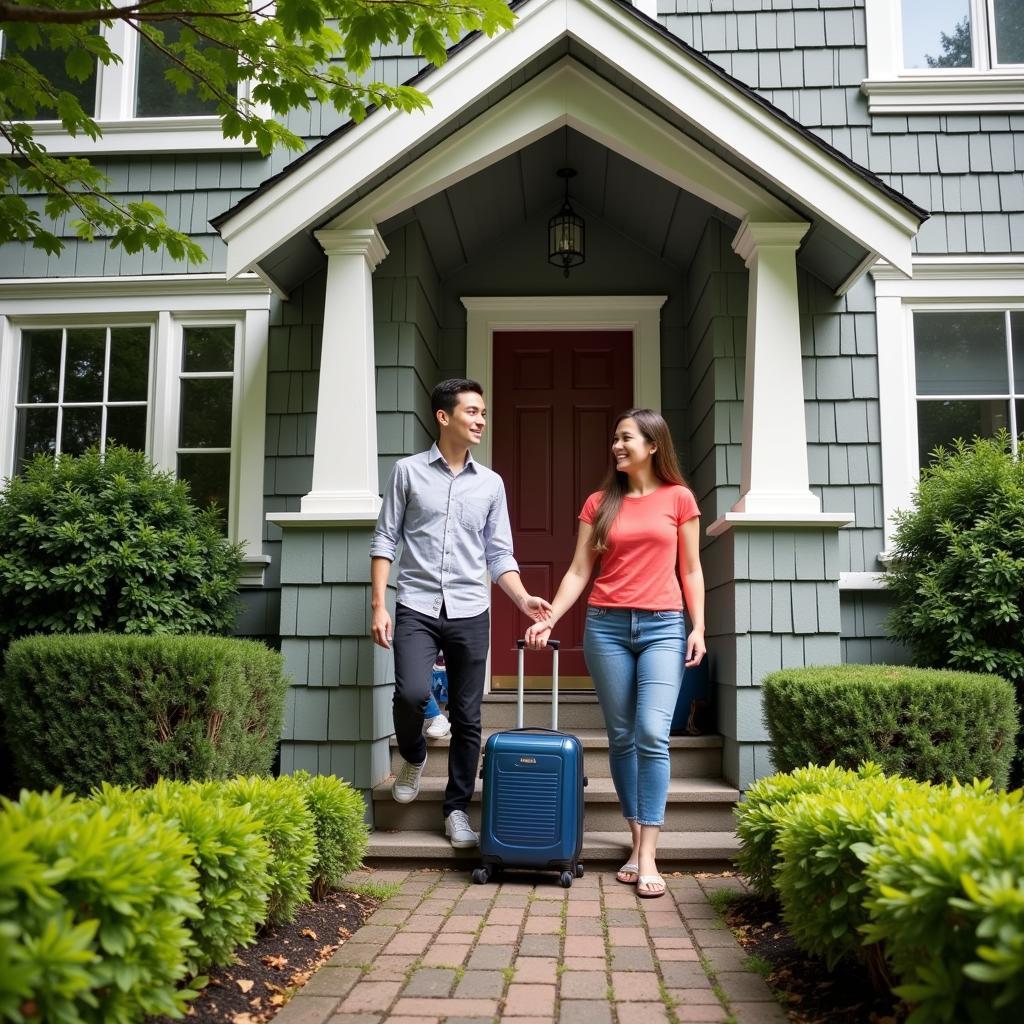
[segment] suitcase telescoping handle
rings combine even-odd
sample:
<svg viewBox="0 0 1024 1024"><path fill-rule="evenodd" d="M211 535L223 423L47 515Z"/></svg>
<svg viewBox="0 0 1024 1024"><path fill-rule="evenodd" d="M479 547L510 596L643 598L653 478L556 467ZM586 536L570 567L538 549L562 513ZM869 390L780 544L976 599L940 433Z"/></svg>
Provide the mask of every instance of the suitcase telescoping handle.
<svg viewBox="0 0 1024 1024"><path fill-rule="evenodd" d="M560 641L554 640L548 640L546 646L552 650L553 654L552 677L552 696L551 729L556 732L558 728L558 674ZM517 728L522 729L524 724L524 666L526 642L523 638L517 640L518 654L517 722Z"/></svg>

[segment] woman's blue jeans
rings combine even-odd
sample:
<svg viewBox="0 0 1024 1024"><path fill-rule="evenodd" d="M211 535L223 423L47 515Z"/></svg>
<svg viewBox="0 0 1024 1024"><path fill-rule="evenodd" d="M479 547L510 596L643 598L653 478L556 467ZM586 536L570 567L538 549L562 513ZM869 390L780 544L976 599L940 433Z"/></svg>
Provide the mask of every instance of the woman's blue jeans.
<svg viewBox="0 0 1024 1024"><path fill-rule="evenodd" d="M682 612L589 607L587 613L583 647L586 660L604 716L609 737L609 758L612 778L625 818L641 825L663 826L670 772L669 737L671 723L682 680L686 645L685 622Z"/></svg>

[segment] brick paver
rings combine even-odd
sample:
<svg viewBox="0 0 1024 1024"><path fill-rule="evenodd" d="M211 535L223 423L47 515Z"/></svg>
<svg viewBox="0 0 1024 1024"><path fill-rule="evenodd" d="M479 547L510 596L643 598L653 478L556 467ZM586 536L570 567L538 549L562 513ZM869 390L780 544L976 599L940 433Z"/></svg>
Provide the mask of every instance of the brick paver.
<svg viewBox="0 0 1024 1024"><path fill-rule="evenodd" d="M706 894L717 889L743 889L739 877L669 876L667 896L657 900L639 900L634 888L617 883L612 872L591 872L566 892L552 880L528 877L480 887L471 884L465 871L420 871L373 872L373 879L397 882L400 888L279 1013L274 1024L675 1024L722 1024L784 1024L786 1017L764 981L745 967L746 954L710 904Z"/></svg>

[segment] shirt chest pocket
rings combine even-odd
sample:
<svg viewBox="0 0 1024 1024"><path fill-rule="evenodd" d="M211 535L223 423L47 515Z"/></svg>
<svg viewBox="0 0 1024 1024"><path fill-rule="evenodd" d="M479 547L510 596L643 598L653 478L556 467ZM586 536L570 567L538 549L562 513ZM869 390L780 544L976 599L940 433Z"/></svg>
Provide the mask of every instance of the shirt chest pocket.
<svg viewBox="0 0 1024 1024"><path fill-rule="evenodd" d="M473 531L479 531L483 529L487 519L489 507L475 502L462 500L458 504L458 517L461 524L467 529Z"/></svg>

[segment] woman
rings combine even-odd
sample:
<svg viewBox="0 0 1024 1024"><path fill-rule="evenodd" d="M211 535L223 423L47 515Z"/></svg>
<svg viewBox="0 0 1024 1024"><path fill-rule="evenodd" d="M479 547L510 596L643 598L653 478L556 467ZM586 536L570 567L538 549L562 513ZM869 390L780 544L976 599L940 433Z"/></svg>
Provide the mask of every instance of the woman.
<svg viewBox="0 0 1024 1024"><path fill-rule="evenodd" d="M615 425L611 451L612 463L601 490L590 495L583 507L574 557L553 601L550 620L530 626L525 637L531 650L544 647L556 622L572 607L588 585L596 559L601 558L601 568L589 598L584 637L584 654L607 725L612 779L632 837L632 854L616 875L621 883L636 884L639 897L662 897L666 886L656 866L657 843L663 822L669 779L669 730L685 666L696 666L704 656L704 583L699 557L699 508L684 482L666 421L650 409L631 409L620 416ZM685 630L684 602L691 623L688 637Z"/></svg>

